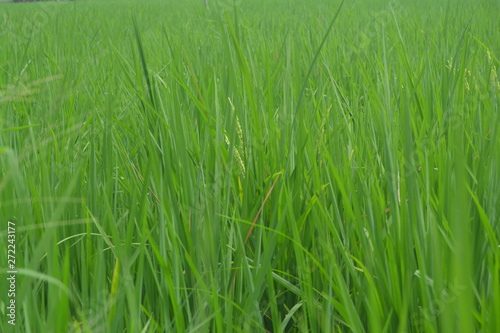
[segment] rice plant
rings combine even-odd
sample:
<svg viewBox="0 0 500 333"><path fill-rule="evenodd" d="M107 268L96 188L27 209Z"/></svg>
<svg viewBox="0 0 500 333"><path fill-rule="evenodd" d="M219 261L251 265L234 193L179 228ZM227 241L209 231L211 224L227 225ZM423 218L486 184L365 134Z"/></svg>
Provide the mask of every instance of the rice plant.
<svg viewBox="0 0 500 333"><path fill-rule="evenodd" d="M309 1L289 0L209 1L208 11L203 1L128 1L1 3L0 8L0 291L0 332L500 332L500 158L499 115L500 3L491 0L435 1ZM15 244L15 268L10 267L9 246ZM15 278L15 296L9 294L12 274ZM8 306L15 300L14 322Z"/></svg>

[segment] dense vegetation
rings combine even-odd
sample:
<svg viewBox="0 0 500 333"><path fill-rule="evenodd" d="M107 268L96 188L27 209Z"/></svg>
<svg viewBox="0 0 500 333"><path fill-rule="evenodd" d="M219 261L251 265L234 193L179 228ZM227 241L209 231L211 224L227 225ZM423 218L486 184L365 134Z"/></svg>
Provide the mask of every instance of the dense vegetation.
<svg viewBox="0 0 500 333"><path fill-rule="evenodd" d="M283 0L211 1L209 12L200 1L134 1L47 2L0 5L0 205L1 229L0 331L7 332L500 332L500 161L499 112L500 5L498 1L440 1L348 2ZM16 327L7 323L7 221L16 222Z"/></svg>

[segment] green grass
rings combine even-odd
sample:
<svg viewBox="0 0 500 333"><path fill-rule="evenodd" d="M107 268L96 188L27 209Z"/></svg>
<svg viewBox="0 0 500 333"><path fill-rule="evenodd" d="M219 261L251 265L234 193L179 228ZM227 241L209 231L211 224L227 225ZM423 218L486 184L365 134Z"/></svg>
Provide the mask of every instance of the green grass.
<svg viewBox="0 0 500 333"><path fill-rule="evenodd" d="M0 209L1 227L0 332L500 332L500 141L499 132L500 4L496 1L426 1L415 4L409 1L347 2L286 0L264 1L212 1L208 12L201 1L173 2L102 1L0 5ZM16 327L8 323L7 221L16 222Z"/></svg>

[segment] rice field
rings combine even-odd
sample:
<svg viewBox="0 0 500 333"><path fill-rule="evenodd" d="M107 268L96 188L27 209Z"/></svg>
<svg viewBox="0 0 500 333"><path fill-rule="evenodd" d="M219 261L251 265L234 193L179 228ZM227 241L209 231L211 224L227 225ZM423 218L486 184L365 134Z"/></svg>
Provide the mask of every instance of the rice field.
<svg viewBox="0 0 500 333"><path fill-rule="evenodd" d="M202 1L96 1L1 3L0 13L0 332L399 332L500 332L500 78L500 2L491 0L433 1L222 0L209 2L209 11Z"/></svg>

